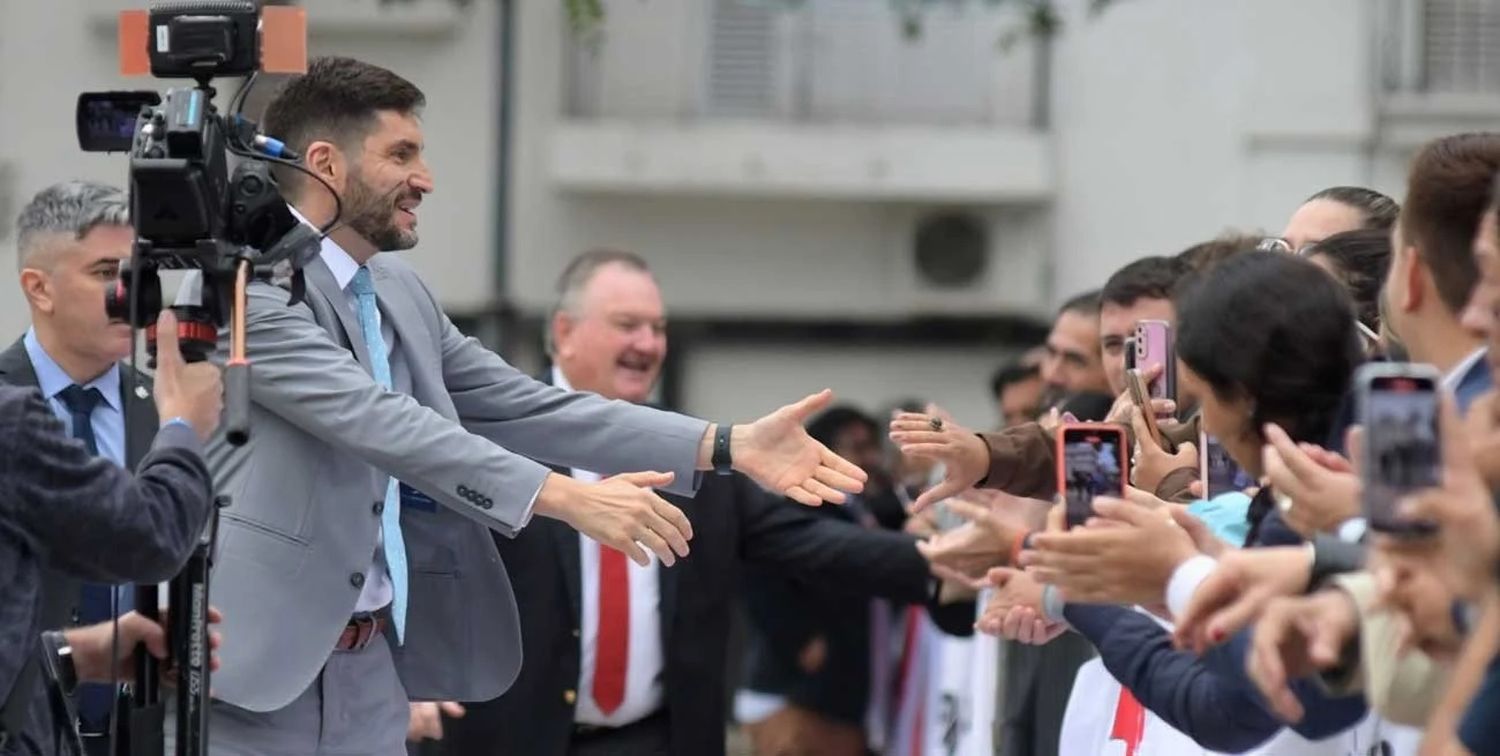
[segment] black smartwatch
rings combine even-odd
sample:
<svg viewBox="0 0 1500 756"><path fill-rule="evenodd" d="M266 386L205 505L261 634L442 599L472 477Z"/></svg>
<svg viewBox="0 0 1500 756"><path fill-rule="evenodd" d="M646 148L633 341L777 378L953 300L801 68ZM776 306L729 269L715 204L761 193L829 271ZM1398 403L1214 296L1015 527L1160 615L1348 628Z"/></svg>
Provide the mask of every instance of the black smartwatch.
<svg viewBox="0 0 1500 756"><path fill-rule="evenodd" d="M715 473L722 476L732 474L733 460L731 450L731 438L732 426L722 423L717 425L717 429L715 434L711 459L711 463Z"/></svg>

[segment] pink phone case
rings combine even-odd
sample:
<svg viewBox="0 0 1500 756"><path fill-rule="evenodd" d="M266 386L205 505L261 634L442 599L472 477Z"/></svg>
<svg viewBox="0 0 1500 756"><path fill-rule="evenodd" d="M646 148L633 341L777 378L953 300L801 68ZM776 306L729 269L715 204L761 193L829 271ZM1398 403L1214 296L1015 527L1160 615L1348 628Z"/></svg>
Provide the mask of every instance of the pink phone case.
<svg viewBox="0 0 1500 756"><path fill-rule="evenodd" d="M1149 395L1154 399L1173 399L1175 392L1175 357L1173 351L1173 337L1171 325L1165 321L1153 320L1142 320L1137 323L1135 336L1136 356L1136 367L1143 373L1158 365L1162 367L1160 375L1148 382Z"/></svg>

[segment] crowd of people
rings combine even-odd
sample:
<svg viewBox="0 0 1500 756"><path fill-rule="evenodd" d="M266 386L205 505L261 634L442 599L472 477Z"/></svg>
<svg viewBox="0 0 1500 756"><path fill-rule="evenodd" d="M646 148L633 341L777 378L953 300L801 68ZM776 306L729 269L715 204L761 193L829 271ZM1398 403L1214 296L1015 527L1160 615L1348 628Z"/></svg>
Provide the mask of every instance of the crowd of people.
<svg viewBox="0 0 1500 756"><path fill-rule="evenodd" d="M1090 419L1119 424L1133 439L1131 486L1124 498L1095 499L1093 520L1070 529L1050 510L1057 488L1051 438L1060 422L1057 411L982 434L920 412L897 415L890 433L907 454L943 463L945 478L916 503L938 507L998 489L961 507L971 522L932 538L921 547L948 582L978 590L976 628L1011 642L1006 651L1049 647L1073 635L1087 640L1095 658L1054 672L1050 684L1072 687L1059 721L1018 725L1047 731L1049 739L1016 749L1001 736L996 753L1481 754L1499 752L1500 667L1493 667L1500 610L1500 518L1496 514L1495 397L1491 376L1497 341L1500 134L1463 134L1429 142L1413 159L1402 204L1366 188L1336 187L1317 193L1296 209L1278 238L1217 238L1171 257L1143 257L1114 273L1099 291L1072 300L1057 316L1040 370L1052 404L1108 386ZM1399 430L1440 455L1440 473L1402 488L1398 515L1430 526L1410 533L1375 527L1370 481L1414 482L1410 469L1386 470L1389 427L1360 428L1359 370L1376 362L1430 364L1441 376L1438 440L1421 427ZM1121 345L1133 321L1147 318L1174 323L1178 382L1175 401L1139 407L1123 389ZM1197 443L1211 436L1246 475L1246 489L1206 495ZM1408 396L1399 421L1422 423L1422 403ZM1004 705L992 715L998 734L1017 726ZM1165 442L1146 431L1147 412L1159 418ZM1021 657L1001 654L1001 680Z"/></svg>
<svg viewBox="0 0 1500 756"><path fill-rule="evenodd" d="M317 58L270 103L265 127L297 152L308 174L278 173L279 188L299 220L327 230L300 303L273 283L251 284L246 324L253 371L250 444L233 446L218 431L222 384L212 363L183 363L171 312L161 315L155 376L124 363L132 336L102 305L134 240L122 192L71 180L37 193L18 219L19 278L33 325L0 359L3 472L0 476L0 753L112 753L136 646L166 656L162 626L131 609L129 584L163 580L186 560L219 492L228 493L213 574L214 663L211 753L392 755L425 738L450 755L723 754L725 723L740 722L757 756L891 754L1500 754L1500 404L1490 376L1500 359L1500 134L1463 134L1431 141L1413 158L1402 203L1369 189L1341 186L1314 193L1275 236L1229 235L1131 262L1060 307L1045 341L991 378L999 429L977 432L938 408L912 400L876 418L818 392L746 424L711 423L650 406L667 350L664 298L644 257L605 248L577 255L561 274L546 337L551 370L528 377L456 330L415 272L391 252L415 247L417 208L435 183L422 158L422 92L393 72L348 58ZM1360 376L1376 363L1429 365L1440 377L1436 430L1418 405L1362 429ZM1143 366L1143 381L1170 379L1171 396L1132 394L1134 339L1141 321L1170 324L1172 365ZM1396 515L1425 526L1398 533L1370 514L1371 479L1402 482ZM1067 449L1058 434L1076 422L1096 422L1121 435ZM41 670L64 662L80 685L68 697L48 694ZM744 643L730 644L737 603L744 605Z"/></svg>

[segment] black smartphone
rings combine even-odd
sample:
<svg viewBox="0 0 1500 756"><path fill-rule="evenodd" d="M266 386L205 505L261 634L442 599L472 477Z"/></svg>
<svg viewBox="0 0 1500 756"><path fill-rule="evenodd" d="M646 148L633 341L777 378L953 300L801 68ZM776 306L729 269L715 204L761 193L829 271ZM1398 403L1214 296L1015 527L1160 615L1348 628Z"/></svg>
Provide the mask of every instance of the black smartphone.
<svg viewBox="0 0 1500 756"><path fill-rule="evenodd" d="M1436 532L1434 523L1403 517L1398 512L1400 500L1412 494L1441 484L1441 455L1439 421L1441 375L1432 366L1409 363L1370 363L1360 369L1355 378L1364 433L1364 452L1361 466L1364 510L1369 526L1376 531L1403 536L1425 536Z"/></svg>
<svg viewBox="0 0 1500 756"><path fill-rule="evenodd" d="M1123 497L1128 476L1125 432L1122 428L1108 424L1083 423L1061 425L1057 432L1058 488L1064 497L1067 527L1082 525L1094 514L1093 503L1096 496Z"/></svg>

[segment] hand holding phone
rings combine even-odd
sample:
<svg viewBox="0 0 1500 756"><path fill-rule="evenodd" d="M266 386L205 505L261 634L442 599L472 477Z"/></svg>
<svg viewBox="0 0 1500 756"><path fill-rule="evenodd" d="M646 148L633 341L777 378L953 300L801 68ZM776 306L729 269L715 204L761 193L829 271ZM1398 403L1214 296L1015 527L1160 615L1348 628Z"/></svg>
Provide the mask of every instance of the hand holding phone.
<svg viewBox="0 0 1500 756"><path fill-rule="evenodd" d="M1057 433L1058 489L1063 497L1067 525L1071 528L1085 523L1093 514L1093 501L1096 496L1124 497L1128 478L1128 456L1125 452L1126 441L1123 429L1114 425L1083 423L1062 425Z"/></svg>
<svg viewBox="0 0 1500 756"><path fill-rule="evenodd" d="M1150 398L1167 399L1176 399L1175 346L1172 324L1161 320L1142 320L1137 322L1134 339L1135 347L1135 368L1145 372L1157 367L1158 371L1148 384L1147 394Z"/></svg>
<svg viewBox="0 0 1500 756"><path fill-rule="evenodd" d="M1139 369L1131 369L1126 371L1127 389L1136 408L1137 413L1141 416L1154 443L1159 447L1170 452L1174 449L1166 440L1159 427L1151 401L1148 383Z"/></svg>
<svg viewBox="0 0 1500 756"><path fill-rule="evenodd" d="M1363 429L1363 459L1360 468L1365 513L1370 527L1378 532L1411 537L1431 535L1435 530L1433 523L1400 516L1398 508L1402 498L1441 484L1441 451L1438 421L1440 374L1432 366L1408 363L1370 363L1361 368L1355 378Z"/></svg>

